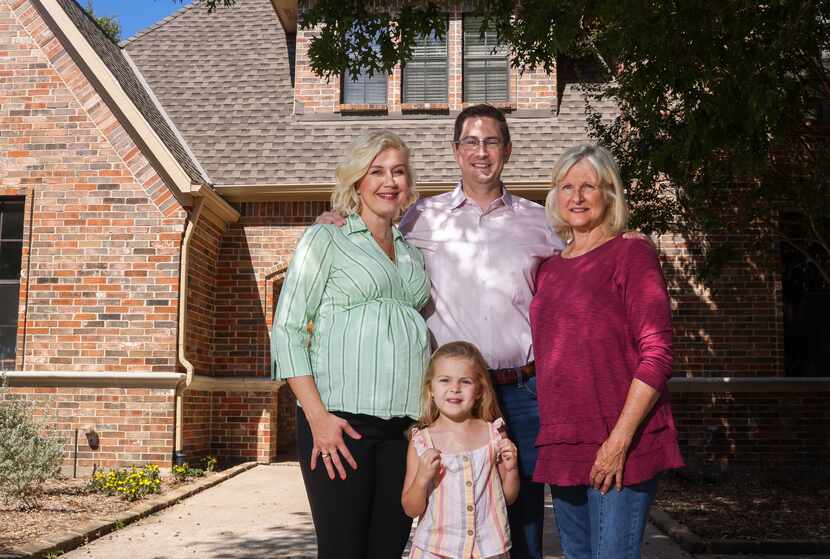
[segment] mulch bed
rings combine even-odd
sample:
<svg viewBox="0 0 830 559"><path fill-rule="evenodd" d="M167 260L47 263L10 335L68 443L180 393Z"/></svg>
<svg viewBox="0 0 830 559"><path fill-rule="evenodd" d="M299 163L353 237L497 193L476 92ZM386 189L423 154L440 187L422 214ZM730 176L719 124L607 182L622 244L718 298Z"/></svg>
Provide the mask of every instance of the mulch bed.
<svg viewBox="0 0 830 559"><path fill-rule="evenodd" d="M88 478L50 480L44 486L44 494L37 509L24 509L4 502L0 498L0 552L43 536L56 533L89 520L110 516L133 508L136 502L130 502L118 497L87 491ZM169 477L162 477L161 493L183 485Z"/></svg>
<svg viewBox="0 0 830 559"><path fill-rule="evenodd" d="M677 522L685 525L695 534L707 541L732 540L754 541L789 540L797 541L826 540L830 537L830 480L768 480L747 476L713 483L701 480L688 479L675 475L668 475L659 483L655 506L665 511Z"/></svg>

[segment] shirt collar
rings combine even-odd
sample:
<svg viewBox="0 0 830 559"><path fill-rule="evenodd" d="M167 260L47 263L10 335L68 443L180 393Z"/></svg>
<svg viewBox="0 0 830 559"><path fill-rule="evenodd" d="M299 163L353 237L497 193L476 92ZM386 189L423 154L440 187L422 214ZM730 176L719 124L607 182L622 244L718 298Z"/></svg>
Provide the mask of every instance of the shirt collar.
<svg viewBox="0 0 830 559"><path fill-rule="evenodd" d="M463 190L463 185L462 181L459 181L452 193L450 204L450 209L454 210L460 207L467 202L467 198ZM502 182L502 196L491 203L491 207L500 200L505 207L512 211L514 210L512 196L506 186Z"/></svg>
<svg viewBox="0 0 830 559"><path fill-rule="evenodd" d="M343 225L342 230L348 235L355 233L364 232L371 235L368 229L368 227L358 213L353 213L347 216L345 225ZM404 237L397 227L393 225L392 229L393 233L393 240L396 241Z"/></svg>

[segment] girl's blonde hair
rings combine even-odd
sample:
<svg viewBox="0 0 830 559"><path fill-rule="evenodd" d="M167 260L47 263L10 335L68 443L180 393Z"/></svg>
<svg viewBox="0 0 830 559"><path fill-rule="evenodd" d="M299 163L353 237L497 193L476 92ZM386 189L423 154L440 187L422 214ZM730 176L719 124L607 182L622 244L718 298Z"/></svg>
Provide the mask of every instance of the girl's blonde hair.
<svg viewBox="0 0 830 559"><path fill-rule="evenodd" d="M616 162L608 150L598 145L581 144L567 149L559 158L553 166L551 189L547 195L545 206L547 217L559 237L566 242L573 240L573 230L560 216L557 192L558 188L569 171L581 161L586 161L592 166L598 178L599 186L607 205L603 226L610 235L620 234L627 229L629 211L622 182Z"/></svg>
<svg viewBox="0 0 830 559"><path fill-rule="evenodd" d="M402 213L419 198L415 186L415 175L410 164L410 150L398 135L386 130L377 130L363 133L347 146L343 158L336 168L336 183L331 196L332 210L343 215L348 215L360 212L360 199L357 192L357 185L367 173L372 162L380 152L390 148L398 149L405 157L407 178L410 186L410 198L401 208Z"/></svg>
<svg viewBox="0 0 830 559"><path fill-rule="evenodd" d="M501 416L492 382L488 373L486 362L478 349L471 343L460 341L456 341L445 344L437 349L432 355L427 367L423 381L421 395L421 415L417 423L417 427L426 428L433 424L439 417L439 411L432 396L430 384L436 373L436 366L439 360L445 358L465 359L469 362L475 372L475 379L478 397L472 411L472 416L489 422L493 421Z"/></svg>

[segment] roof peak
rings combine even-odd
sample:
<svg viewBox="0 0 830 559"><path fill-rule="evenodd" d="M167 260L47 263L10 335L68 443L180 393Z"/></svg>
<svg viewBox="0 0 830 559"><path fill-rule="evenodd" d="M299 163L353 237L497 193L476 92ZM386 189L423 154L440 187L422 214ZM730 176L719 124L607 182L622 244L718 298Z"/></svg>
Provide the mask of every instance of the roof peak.
<svg viewBox="0 0 830 559"><path fill-rule="evenodd" d="M137 32L130 37L118 43L119 47L124 48L130 43L164 26L200 4L200 0L195 0L184 6L175 12L156 22L147 28ZM188 0L179 0L183 2Z"/></svg>

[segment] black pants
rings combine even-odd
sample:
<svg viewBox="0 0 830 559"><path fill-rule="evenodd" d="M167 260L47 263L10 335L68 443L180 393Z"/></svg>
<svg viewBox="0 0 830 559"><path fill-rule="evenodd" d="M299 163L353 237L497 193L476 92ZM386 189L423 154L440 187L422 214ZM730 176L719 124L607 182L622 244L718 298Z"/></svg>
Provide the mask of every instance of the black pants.
<svg viewBox="0 0 830 559"><path fill-rule="evenodd" d="M355 471L343 460L347 478L330 480L325 467L319 457L314 472L309 469L313 439L310 428L302 409L297 407L297 446L301 470L310 504L317 537L318 559L388 559L401 557L409 536L412 520L404 514L401 503L401 494L405 475L407 444L405 431L414 421L409 418L393 418L387 420L368 415L332 412L348 421L363 437L357 440L344 435L345 443L358 465Z"/></svg>

